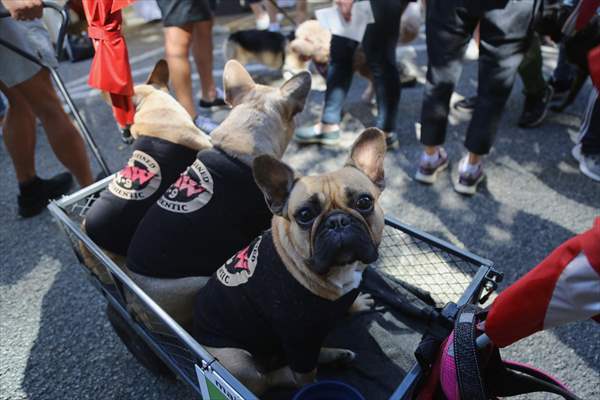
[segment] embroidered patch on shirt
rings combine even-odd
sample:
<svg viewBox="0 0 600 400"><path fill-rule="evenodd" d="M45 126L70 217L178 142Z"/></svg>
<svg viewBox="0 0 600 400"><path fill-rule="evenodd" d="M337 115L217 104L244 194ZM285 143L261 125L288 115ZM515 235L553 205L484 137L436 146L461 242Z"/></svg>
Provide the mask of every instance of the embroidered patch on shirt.
<svg viewBox="0 0 600 400"><path fill-rule="evenodd" d="M198 210L206 205L211 200L213 193L213 179L209 171L206 167L200 160L196 159L192 165L178 178L176 182L169 187L157 203L160 207L168 211L179 213L190 213Z"/></svg>
<svg viewBox="0 0 600 400"><path fill-rule="evenodd" d="M159 165L154 158L144 152L139 150L135 150L125 167L117 173L108 188L111 193L120 198L127 200L143 200L151 196L159 187L162 179Z"/></svg>
<svg viewBox="0 0 600 400"><path fill-rule="evenodd" d="M229 259L223 266L218 269L216 275L220 282L227 286L237 286L246 283L254 273L257 264L260 244L263 236L258 236L252 243Z"/></svg>

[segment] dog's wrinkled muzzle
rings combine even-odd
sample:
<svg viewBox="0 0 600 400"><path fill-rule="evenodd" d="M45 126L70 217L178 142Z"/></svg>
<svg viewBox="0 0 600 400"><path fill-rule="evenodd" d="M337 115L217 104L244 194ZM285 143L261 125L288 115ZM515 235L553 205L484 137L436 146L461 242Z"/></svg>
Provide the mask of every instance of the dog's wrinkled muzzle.
<svg viewBox="0 0 600 400"><path fill-rule="evenodd" d="M359 261L368 264L377 260L378 256L377 246L373 242L367 229L362 222L352 215L342 212L336 211L324 218L317 229L315 236L313 254L308 263L309 267L316 273L322 275L327 274L332 267L350 264Z"/></svg>

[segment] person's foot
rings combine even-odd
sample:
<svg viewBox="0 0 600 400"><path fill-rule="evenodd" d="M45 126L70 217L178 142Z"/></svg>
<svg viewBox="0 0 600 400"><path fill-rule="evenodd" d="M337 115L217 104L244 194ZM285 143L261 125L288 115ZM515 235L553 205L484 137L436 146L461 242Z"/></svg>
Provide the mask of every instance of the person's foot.
<svg viewBox="0 0 600 400"><path fill-rule="evenodd" d="M194 123L198 128L204 132L204 133L209 134L215 129L218 127L218 123L207 117L201 115L197 115L194 119Z"/></svg>
<svg viewBox="0 0 600 400"><path fill-rule="evenodd" d="M484 180L485 176L483 169L482 163L480 162L474 165L468 163L468 156L465 156L459 163L457 180L454 183L454 188L456 192L466 195L472 195L476 193L478 185Z"/></svg>
<svg viewBox="0 0 600 400"><path fill-rule="evenodd" d="M294 134L294 138L298 143L303 144L312 144L335 145L339 144L340 138L340 129L324 132L316 126L306 126L296 129Z"/></svg>
<svg viewBox="0 0 600 400"><path fill-rule="evenodd" d="M467 97L462 99L458 101L454 104L454 108L459 111L466 112L473 112L474 109L477 101L477 96L473 96L471 97Z"/></svg>
<svg viewBox="0 0 600 400"><path fill-rule="evenodd" d="M42 212L46 207L49 200L57 198L67 193L70 189L73 183L73 178L71 174L67 173L61 173L49 179L42 179L36 176L35 178L28 182L20 185L20 193L18 196L18 213L21 217L26 218L34 216Z"/></svg>
<svg viewBox="0 0 600 400"><path fill-rule="evenodd" d="M395 132L385 132L386 140L386 146L387 150L390 150L399 148L399 141Z"/></svg>
<svg viewBox="0 0 600 400"><path fill-rule="evenodd" d="M552 99L555 100L560 99L567 95L571 88L572 84L572 80L564 80L558 81L551 77L548 81L548 85L552 87L553 91L553 95Z"/></svg>
<svg viewBox="0 0 600 400"><path fill-rule="evenodd" d="M538 96L527 96L525 100L523 111L519 119L518 124L520 127L527 128L532 128L540 125L543 121L547 114L554 91L553 90L552 86L548 85L542 95Z"/></svg>
<svg viewBox="0 0 600 400"><path fill-rule="evenodd" d="M585 175L595 181L600 182L600 154L585 155L581 151L581 144L577 144L577 145L573 147L572 152L573 157L578 161L580 171Z"/></svg>
<svg viewBox="0 0 600 400"><path fill-rule="evenodd" d="M427 153L423 152L420 158L418 169L415 175L415 179L421 183L432 184L436 181L438 174L447 168L448 164L448 157L446 152L441 146L435 155L428 155Z"/></svg>
<svg viewBox="0 0 600 400"><path fill-rule="evenodd" d="M201 98L199 102L199 106L202 111L212 111L219 108L226 107L227 103L224 100L224 94L218 87L216 90L215 97L211 100L206 100Z"/></svg>
<svg viewBox="0 0 600 400"><path fill-rule="evenodd" d="M409 73L404 70L402 70L399 77L401 88L410 88L416 86L417 82L417 78L416 76Z"/></svg>

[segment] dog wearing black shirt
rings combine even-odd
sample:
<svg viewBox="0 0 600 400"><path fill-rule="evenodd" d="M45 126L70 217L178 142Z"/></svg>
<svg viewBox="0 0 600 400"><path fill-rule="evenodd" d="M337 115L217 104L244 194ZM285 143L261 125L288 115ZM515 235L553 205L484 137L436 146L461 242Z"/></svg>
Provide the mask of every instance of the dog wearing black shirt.
<svg viewBox="0 0 600 400"><path fill-rule="evenodd" d="M101 193L87 212L83 227L89 237L110 257L119 265L124 266L126 252L138 224L148 209L177 178L182 171L194 160L197 152L212 147L209 137L195 126L194 122L187 112L168 92L169 69L165 60L159 60L145 83L134 87L133 103L136 108L133 125L129 128L135 140L132 154L126 165L116 174L106 190ZM87 250L85 246L79 245L86 265L105 283L112 282L98 262Z"/></svg>
<svg viewBox="0 0 600 400"><path fill-rule="evenodd" d="M384 133L374 127L364 131L353 145L350 156L344 167L336 171L315 176L300 177L290 167L269 155L258 156L254 162L254 176L273 214L271 228L227 261L198 293L194 310L194 337L238 379L258 396L272 386L298 387L315 380L317 363L352 360L355 355L348 349L322 348L323 341L333 326L349 311L360 311L370 308L374 301L367 295L359 295L358 288L364 269L378 258L378 250L384 227L384 216L378 201L384 187L384 159L386 148ZM273 369L262 361L276 359L283 367Z"/></svg>
<svg viewBox="0 0 600 400"><path fill-rule="evenodd" d="M131 278L172 317L185 328L191 328L194 296L216 270L235 252L239 250L269 226L271 214L252 176L252 163L257 156L267 154L276 159L283 156L294 131L294 116L302 110L311 85L311 78L309 72L303 72L286 81L279 89L256 84L242 65L235 61L229 61L225 66L223 78L226 100L233 108L225 120L210 134L214 149L200 151L195 160L146 213L132 240L127 253L127 265Z"/></svg>

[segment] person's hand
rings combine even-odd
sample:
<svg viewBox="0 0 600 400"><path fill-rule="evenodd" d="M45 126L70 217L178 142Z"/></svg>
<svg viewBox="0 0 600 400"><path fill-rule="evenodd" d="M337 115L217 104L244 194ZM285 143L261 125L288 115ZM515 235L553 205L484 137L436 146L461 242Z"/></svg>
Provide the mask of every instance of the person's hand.
<svg viewBox="0 0 600 400"><path fill-rule="evenodd" d="M13 19L23 21L36 19L42 17L43 9L42 0L1 0L2 3L7 10L10 14Z"/></svg>
<svg viewBox="0 0 600 400"><path fill-rule="evenodd" d="M351 20L352 8L353 0L335 0L335 3L337 6L344 19L348 22L352 21Z"/></svg>

